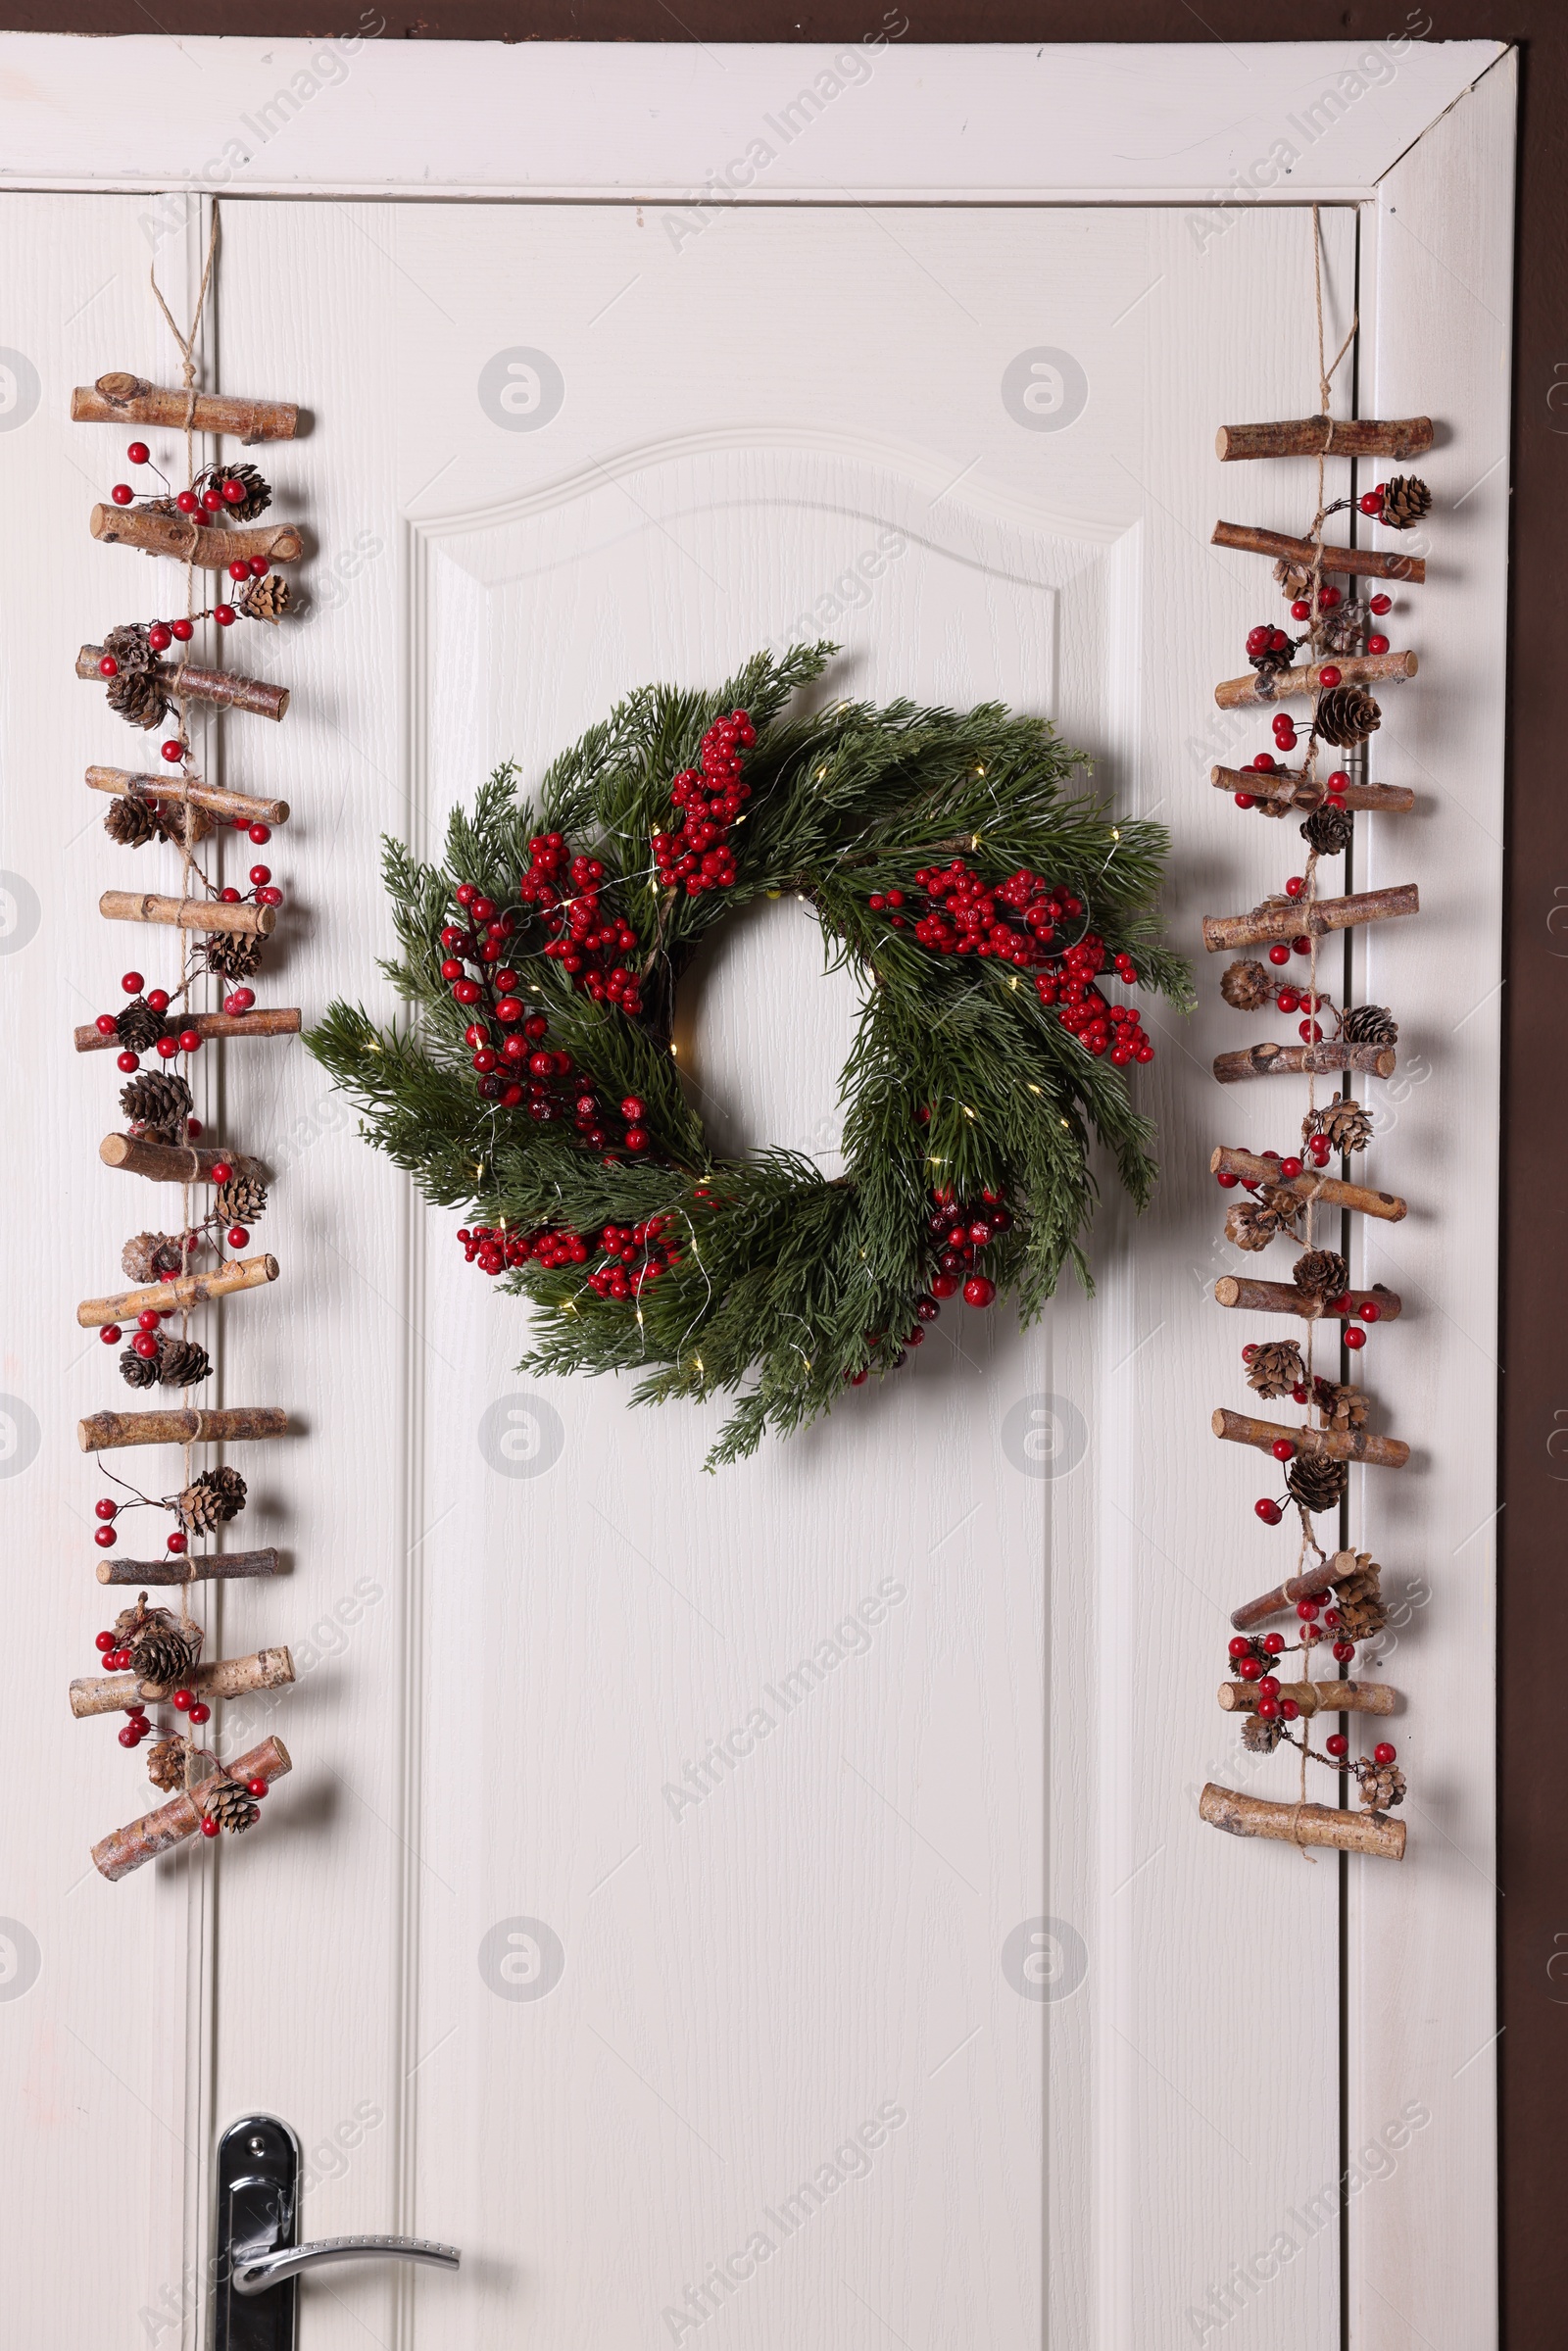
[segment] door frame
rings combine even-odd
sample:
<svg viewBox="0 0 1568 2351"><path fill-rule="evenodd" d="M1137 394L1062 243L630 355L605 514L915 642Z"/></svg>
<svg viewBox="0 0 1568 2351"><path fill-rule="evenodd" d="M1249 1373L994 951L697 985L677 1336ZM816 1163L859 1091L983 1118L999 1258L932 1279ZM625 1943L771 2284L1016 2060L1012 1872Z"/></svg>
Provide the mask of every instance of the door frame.
<svg viewBox="0 0 1568 2351"><path fill-rule="evenodd" d="M1223 235L1239 205L1318 202L1360 207L1382 319L1398 312L1402 278L1421 268L1395 222L1420 142L1495 76L1512 86L1517 55L1500 41L1274 44L1238 55L1172 44L1140 87L1115 48L919 48L892 9L878 31L841 49L858 59L764 167L747 161L762 125L799 103L801 52L788 46L489 45L464 109L433 113L431 44L379 43L368 30L324 41L193 39L180 45L229 69L267 52L267 83L297 101L280 111L270 97L198 120L168 105L163 39L86 41L64 35L0 33L0 144L8 188L145 196L149 251L179 245L202 196L432 202L646 202L699 235L724 204L1162 204L1192 209ZM1489 2340L1495 2304L1494 2237L1476 2177L1494 2180L1494 2148L1469 2120L1458 2127L1419 2228L1381 2233L1375 2209L1350 2218L1359 2271L1372 2259L1385 2280L1430 2267L1436 2246L1464 2243L1477 2302L1467 2340ZM1348 2102L1374 2126L1401 2105L1399 2086L1427 2078L1426 2017L1396 2002L1369 2000L1369 2037ZM1443 1934L1442 1896L1416 1866L1359 1918L1351 1967L1370 1980L1387 1954ZM1466 1729L1467 1775L1491 1761L1490 1716L1448 1666L1410 1681L1416 1705ZM1438 201L1512 255L1511 143L1505 170ZM1287 172L1276 160L1288 124L1346 75L1361 83ZM1494 2025L1491 1941L1464 1954L1483 2075ZM1063 131L1099 121L1113 102L1127 124L1125 176L1107 183L1103 147ZM1424 318L1434 344L1474 331L1468 312L1423 279ZM1506 719L1500 609L1490 719L1500 764ZM1363 384L1419 373L1374 347ZM1376 2307L1347 2312L1354 2339L1379 2339ZM1356 69L1371 48L1387 60L1389 78L1368 85ZM136 157L129 163L105 125L136 122ZM1468 1845L1465 1860L1494 1879L1491 1838ZM1184 123L1179 156L1158 135L1174 109ZM1506 520L1489 544L1499 585L1506 559ZM1498 418L1504 467L1509 440L1506 371ZM614 138L583 135L593 123L614 123ZM1375 391L1360 405L1394 411Z"/></svg>

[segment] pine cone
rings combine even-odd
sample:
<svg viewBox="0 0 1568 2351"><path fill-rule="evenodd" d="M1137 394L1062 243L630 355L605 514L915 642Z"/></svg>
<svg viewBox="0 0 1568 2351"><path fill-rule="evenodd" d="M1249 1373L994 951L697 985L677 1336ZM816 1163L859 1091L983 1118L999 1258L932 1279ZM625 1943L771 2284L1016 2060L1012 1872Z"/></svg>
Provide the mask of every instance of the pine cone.
<svg viewBox="0 0 1568 2351"><path fill-rule="evenodd" d="M240 1834L249 1829L260 1818L260 1808L240 1784L223 1775L203 1786L199 1799L202 1809L225 1832Z"/></svg>
<svg viewBox="0 0 1568 2351"><path fill-rule="evenodd" d="M1222 997L1232 1007L1249 1011L1255 1010L1274 998L1276 984L1263 964L1253 959L1233 961L1222 973L1220 983Z"/></svg>
<svg viewBox="0 0 1568 2351"><path fill-rule="evenodd" d="M155 806L138 796L123 796L113 799L104 819L104 830L122 846L137 848L150 841L168 838L166 830Z"/></svg>
<svg viewBox="0 0 1568 2351"><path fill-rule="evenodd" d="M1360 652L1367 625L1367 608L1360 603L1350 602L1342 605L1321 618L1317 633L1320 655L1329 654L1350 655Z"/></svg>
<svg viewBox="0 0 1568 2351"><path fill-rule="evenodd" d="M150 1051L167 1031L169 1024L164 1015L153 1009L143 997L138 996L116 1014L116 1036L122 1045L138 1053Z"/></svg>
<svg viewBox="0 0 1568 2351"><path fill-rule="evenodd" d="M186 1080L172 1072L150 1072L130 1079L121 1092L121 1107L128 1119L137 1124L151 1139L168 1143L182 1141L184 1120L193 1107L193 1098Z"/></svg>
<svg viewBox="0 0 1568 2351"><path fill-rule="evenodd" d="M1288 600L1296 601L1305 597L1311 584L1312 574L1309 568L1304 568L1298 563L1286 558L1280 558L1274 563L1273 575Z"/></svg>
<svg viewBox="0 0 1568 2351"><path fill-rule="evenodd" d="M222 512L231 522L247 522L259 516L271 503L270 487L254 465L244 463L214 468L211 477L212 486L221 492L226 482L234 481L242 485L246 493L244 500L230 504L225 500Z"/></svg>
<svg viewBox="0 0 1568 2351"><path fill-rule="evenodd" d="M1333 857L1342 854L1351 841L1353 834L1353 815L1348 809L1325 804L1311 812L1299 828L1300 836L1319 857Z"/></svg>
<svg viewBox="0 0 1568 2351"><path fill-rule="evenodd" d="M161 1739L148 1750L148 1776L159 1789L172 1794L183 1790L186 1784L186 1743L182 1737L171 1735Z"/></svg>
<svg viewBox="0 0 1568 2351"><path fill-rule="evenodd" d="M1432 507L1432 495L1426 483L1418 476L1395 476L1382 486L1382 508L1377 517L1385 526L1400 530L1411 528L1425 518Z"/></svg>
<svg viewBox="0 0 1568 2351"><path fill-rule="evenodd" d="M157 1366L157 1377L161 1385L183 1390L196 1385L211 1375L214 1366L204 1347L195 1342L170 1338L163 1340Z"/></svg>
<svg viewBox="0 0 1568 2351"><path fill-rule="evenodd" d="M1317 1375L1313 1382L1313 1402L1324 1416L1326 1426L1338 1429L1359 1428L1365 1425L1369 1408L1367 1395L1352 1384L1339 1384Z"/></svg>
<svg viewBox="0 0 1568 2351"><path fill-rule="evenodd" d="M134 1285L142 1286L177 1276L181 1270L181 1240L176 1236L144 1232L127 1241L122 1252L122 1267L127 1279Z"/></svg>
<svg viewBox="0 0 1568 2351"><path fill-rule="evenodd" d="M208 1533L235 1517L244 1506L247 1489L245 1480L238 1472L225 1465L217 1469L203 1471L176 1498L176 1508L180 1523L187 1533Z"/></svg>
<svg viewBox="0 0 1568 2351"><path fill-rule="evenodd" d="M1348 1270L1346 1258L1336 1251L1314 1249L1305 1251L1297 1261L1292 1273L1297 1287L1310 1298L1326 1302L1342 1295L1348 1285Z"/></svg>
<svg viewBox="0 0 1568 2351"><path fill-rule="evenodd" d="M1244 1748L1256 1753L1268 1753L1273 1751L1284 1735L1284 1725L1278 1720L1266 1721L1255 1715L1250 1715L1244 1721L1242 1734Z"/></svg>
<svg viewBox="0 0 1568 2351"><path fill-rule="evenodd" d="M1338 748L1350 749L1367 740L1381 724L1381 710L1373 698L1356 687L1343 685L1319 694L1312 724L1316 735Z"/></svg>
<svg viewBox="0 0 1568 2351"><path fill-rule="evenodd" d="M1294 665L1294 651L1270 651L1249 658L1256 677L1259 699L1273 699L1276 680Z"/></svg>
<svg viewBox="0 0 1568 2351"><path fill-rule="evenodd" d="M165 675L162 669L130 669L123 667L108 683L108 701L111 709L132 725L149 731L161 722L170 706L163 688Z"/></svg>
<svg viewBox="0 0 1568 2351"><path fill-rule="evenodd" d="M275 624L283 612L288 610L291 602L291 592L288 582L278 574L269 574L256 581L246 596L241 608L246 617L263 620Z"/></svg>
<svg viewBox="0 0 1568 2351"><path fill-rule="evenodd" d="M259 939L242 935L212 934L197 944L193 955L207 972L231 980L248 979L256 973L262 960L263 942Z"/></svg>
<svg viewBox="0 0 1568 2351"><path fill-rule="evenodd" d="M201 1633L182 1624L172 1611L163 1607L148 1607L146 1592L140 1592L134 1605L118 1613L114 1629L118 1647L130 1651L131 1667L140 1680L162 1686L176 1683L183 1679L200 1656Z"/></svg>
<svg viewBox="0 0 1568 2351"><path fill-rule="evenodd" d="M1343 1461L1318 1453L1298 1453L1287 1467L1286 1484L1291 1494L1307 1512L1318 1513L1337 1507L1348 1488L1348 1465Z"/></svg>
<svg viewBox="0 0 1568 2351"><path fill-rule="evenodd" d="M119 1366L122 1379L134 1389L142 1390L151 1387L158 1379L158 1364L156 1358L145 1358L137 1353L133 1346L127 1345L119 1356Z"/></svg>
<svg viewBox="0 0 1568 2351"><path fill-rule="evenodd" d="M1258 1200L1235 1203L1228 1211L1224 1228L1227 1239L1245 1251L1260 1251L1282 1234L1298 1239L1294 1220L1299 1213L1301 1202L1293 1193L1273 1191Z"/></svg>
<svg viewBox="0 0 1568 2351"><path fill-rule="evenodd" d="M1341 1035L1349 1042L1379 1046L1395 1046L1398 1039L1398 1025L1387 1007L1372 1004L1347 1009L1341 1016Z"/></svg>
<svg viewBox="0 0 1568 2351"><path fill-rule="evenodd" d="M1336 1580L1335 1601L1346 1637L1359 1642L1371 1639L1389 1623L1389 1611L1381 1596L1380 1569L1367 1552L1356 1555L1356 1567L1349 1576Z"/></svg>
<svg viewBox="0 0 1568 2351"><path fill-rule="evenodd" d="M150 1628L131 1647L131 1667L141 1681L160 1687L176 1687L187 1677L197 1661L200 1648L200 1636L190 1636L171 1618L169 1626Z"/></svg>
<svg viewBox="0 0 1568 2351"><path fill-rule="evenodd" d="M1359 1788L1359 1799L1362 1805L1376 1811L1384 1811L1402 1802L1407 1790L1406 1775L1396 1765L1379 1767L1370 1758L1362 1757L1355 1766Z"/></svg>
<svg viewBox="0 0 1568 2351"><path fill-rule="evenodd" d="M110 630L104 639L103 652L117 660L122 673L130 670L144 670L157 665L148 635L149 623L121 624Z"/></svg>
<svg viewBox="0 0 1568 2351"><path fill-rule="evenodd" d="M1373 1125L1372 1114L1351 1099L1345 1098L1324 1106L1304 1120L1302 1126L1303 1141L1314 1132L1326 1135L1336 1151L1352 1153L1364 1150L1370 1138Z"/></svg>
<svg viewBox="0 0 1568 2351"><path fill-rule="evenodd" d="M253 1178L237 1174L214 1194L214 1214L225 1225L234 1223L249 1226L266 1211L268 1197L266 1186Z"/></svg>
<svg viewBox="0 0 1568 2351"><path fill-rule="evenodd" d="M1299 1346L1294 1341L1260 1343L1253 1351L1247 1375L1248 1384L1264 1398L1272 1398L1289 1393L1305 1382L1305 1368Z"/></svg>

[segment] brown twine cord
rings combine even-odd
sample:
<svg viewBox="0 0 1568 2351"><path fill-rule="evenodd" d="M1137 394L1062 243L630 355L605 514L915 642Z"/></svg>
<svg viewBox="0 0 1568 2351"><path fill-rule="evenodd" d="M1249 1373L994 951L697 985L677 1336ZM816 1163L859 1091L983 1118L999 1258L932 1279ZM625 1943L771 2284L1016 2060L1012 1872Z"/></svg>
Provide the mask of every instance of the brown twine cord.
<svg viewBox="0 0 1568 2351"><path fill-rule="evenodd" d="M1316 455L1317 508L1308 536L1315 551L1308 580L1310 654L1317 656L1321 629L1319 598L1324 568L1325 461L1333 442L1333 423L1329 416L1333 378L1353 341L1358 327L1358 309L1332 364L1326 363L1322 274L1322 237L1319 206L1311 207L1312 243L1319 413L1324 420L1323 445ZM1306 1801L1307 1747L1304 1733L1300 1744L1300 1796L1292 1813L1291 1840L1305 1861L1316 1861L1298 1839L1300 1812ZM1319 933L1309 919L1307 924L1309 989L1313 1005L1307 1027L1315 1023L1318 1001ZM1315 1395L1314 1339L1320 1304L1306 1318L1305 1365L1308 1414ZM1315 785L1319 749L1315 710L1323 688L1314 689L1313 719L1303 765L1302 782ZM1321 1559L1325 1554L1313 1532L1309 1512L1298 1502L1301 1531L1296 1573L1301 1574L1309 1543ZM1300 900L1308 914L1316 899L1318 852L1309 851ZM1313 1249L1317 1185L1305 1196L1305 1246ZM1308 1127L1316 1112L1316 1072L1308 1067ZM1310 1666L1309 1648L1302 1662Z"/></svg>
<svg viewBox="0 0 1568 2351"><path fill-rule="evenodd" d="M149 270L152 294L180 352L186 402L184 427L187 488L193 485L197 473L194 423L197 397L195 349L214 270L219 235L219 206L215 199L203 273L188 332L180 331L158 286L155 269ZM178 737L182 752L179 773L181 898L194 896L197 876L190 841L190 751L184 700L177 700ZM187 1175L181 1186L181 1274L188 1272L194 1204L192 1180ZM186 1552L184 1574L178 1587L181 1627L188 1632L196 1626L189 1599L198 1561ZM179 933L179 998L189 1009L191 934L182 927ZM193 530L190 554L185 559L186 617L195 618L195 542ZM185 1768L187 1791L194 1789L197 1759L194 1743L187 1739ZM183 1445L183 1487L189 1489L193 1478L194 1439ZM189 1341L191 1316L188 1305L181 1310L181 1339ZM176 662L176 678L190 657L183 648Z"/></svg>

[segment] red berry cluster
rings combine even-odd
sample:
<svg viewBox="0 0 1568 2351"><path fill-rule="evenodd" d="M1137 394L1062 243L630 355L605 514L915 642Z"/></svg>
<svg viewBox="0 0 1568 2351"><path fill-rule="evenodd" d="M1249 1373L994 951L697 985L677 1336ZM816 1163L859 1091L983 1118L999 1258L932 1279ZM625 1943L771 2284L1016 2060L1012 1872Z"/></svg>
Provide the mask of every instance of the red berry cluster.
<svg viewBox="0 0 1568 2351"><path fill-rule="evenodd" d="M919 868L914 877L925 903L904 914L905 894L898 890L874 893L867 902L874 912L887 909L894 928L911 927L918 942L938 954L993 957L1035 971L1053 966L1060 959L1055 938L1060 925L1084 915L1084 902L1063 886L1053 887L1025 867L999 885L990 885L960 857L955 857L945 868Z"/></svg>
<svg viewBox="0 0 1568 2351"><path fill-rule="evenodd" d="M597 1002L609 1001L633 1018L642 1010L639 975L622 960L639 946L636 934L620 915L603 910L599 886L606 872L602 861L579 854L570 857L563 835L553 832L530 840L530 869L518 882L519 904L535 908L550 937L542 954L561 962L576 986Z"/></svg>
<svg viewBox="0 0 1568 2351"><path fill-rule="evenodd" d="M622 1300L639 1296L642 1290L681 1261L682 1252L664 1240L668 1220L659 1215L631 1227L606 1223L599 1238L605 1261L587 1276L589 1285L601 1298Z"/></svg>
<svg viewBox="0 0 1568 2351"><path fill-rule="evenodd" d="M927 1227L937 1258L937 1269L928 1280L931 1300L954 1297L961 1289L964 1301L977 1309L991 1306L997 1295L996 1283L983 1272L973 1271L979 1251L1011 1228L1014 1220L1000 1194L984 1191L979 1206L960 1203L951 1190L933 1190ZM924 1311L928 1300L919 1300L915 1311L922 1320L935 1318Z"/></svg>
<svg viewBox="0 0 1568 2351"><path fill-rule="evenodd" d="M668 1219L656 1216L630 1227L607 1223L598 1237L597 1249L602 1260L587 1276L588 1285L602 1298L622 1300L638 1296L644 1288L681 1261L681 1251L664 1240ZM515 1228L479 1226L460 1229L457 1237L467 1261L491 1276L534 1261L547 1271L586 1265L595 1253L595 1243L566 1227L544 1227L528 1235Z"/></svg>
<svg viewBox="0 0 1568 2351"><path fill-rule="evenodd" d="M1097 1057L1106 1054L1114 1065L1147 1064L1155 1056L1153 1045L1142 1028L1140 1015L1135 1005L1110 1003L1093 983L1106 960L1107 950L1097 934L1091 933L1063 955L1060 977L1037 977L1036 988L1043 1004L1052 1005L1060 997L1058 1019ZM1138 973L1129 955L1117 954L1114 967L1125 985L1137 985Z"/></svg>
<svg viewBox="0 0 1568 2351"><path fill-rule="evenodd" d="M179 512L188 515L206 514L212 516L221 514L226 507L242 505L251 492L236 470L215 465L198 473L192 487L174 494L173 501ZM126 455L132 465L145 467L152 463L147 443L137 440L128 445ZM117 483L111 491L112 502L121 507L129 507L138 495L128 483ZM160 467L152 466L164 484L163 492L144 492L145 497L160 502L169 495L169 484Z"/></svg>
<svg viewBox="0 0 1568 2351"><path fill-rule="evenodd" d="M492 1276L535 1260L548 1269L587 1262L588 1247L579 1236L564 1228L547 1227L528 1235L515 1226L460 1228L457 1237L468 1264L478 1263L481 1271Z"/></svg>
<svg viewBox="0 0 1568 2351"><path fill-rule="evenodd" d="M1133 1006L1109 1004L1093 984L1109 960L1125 985L1138 985L1137 965L1125 951L1111 956L1102 938L1092 930L1065 948L1059 944L1060 927L1085 916L1085 903L1064 885L1052 886L1028 868L1020 868L1001 885L990 885L959 857L944 868L919 868L914 878L923 899L912 903L898 888L874 893L867 900L871 911L886 912L893 928L911 928L918 943L935 953L1000 959L1031 973L1042 1004L1060 1007L1057 1018L1097 1056L1107 1053L1116 1065L1152 1060L1155 1053Z"/></svg>
<svg viewBox="0 0 1568 2351"><path fill-rule="evenodd" d="M1260 1641L1239 1636L1229 1641L1230 1669L1238 1679L1252 1686L1256 1692L1253 1709L1261 1719L1293 1721L1299 1716L1299 1704L1293 1699L1282 1695L1282 1687L1274 1667L1287 1646L1282 1635L1271 1633Z"/></svg>
<svg viewBox="0 0 1568 2351"><path fill-rule="evenodd" d="M741 752L756 746L756 730L746 710L738 709L715 722L702 738L699 767L683 769L671 780L670 801L680 812L679 821L668 830L655 833L650 840L660 887L672 891L683 888L688 897L733 886L736 876L734 854L727 837L752 790L742 779Z"/></svg>

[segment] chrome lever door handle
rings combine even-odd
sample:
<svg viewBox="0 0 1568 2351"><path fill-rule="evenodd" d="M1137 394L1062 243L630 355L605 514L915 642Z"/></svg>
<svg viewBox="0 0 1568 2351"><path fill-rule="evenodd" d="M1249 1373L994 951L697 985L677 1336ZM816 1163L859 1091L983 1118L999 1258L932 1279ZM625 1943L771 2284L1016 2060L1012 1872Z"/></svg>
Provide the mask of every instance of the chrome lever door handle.
<svg viewBox="0 0 1568 2351"><path fill-rule="evenodd" d="M279 2249L237 2247L232 2252L230 2278L234 2293L252 2298L302 2273L343 2261L369 2258L418 2262L456 2272L461 2262L460 2249L433 2241L394 2235L358 2234L335 2237Z"/></svg>

